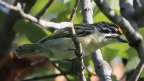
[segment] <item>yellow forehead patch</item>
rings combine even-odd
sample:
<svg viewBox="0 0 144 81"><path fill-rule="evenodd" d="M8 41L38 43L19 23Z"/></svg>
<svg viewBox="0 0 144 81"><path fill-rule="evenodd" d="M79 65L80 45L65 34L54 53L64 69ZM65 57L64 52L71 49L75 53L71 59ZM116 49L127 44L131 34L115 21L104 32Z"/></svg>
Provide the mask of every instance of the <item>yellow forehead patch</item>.
<svg viewBox="0 0 144 81"><path fill-rule="evenodd" d="M118 30L120 33L121 34L122 34L122 30L119 26Z"/></svg>

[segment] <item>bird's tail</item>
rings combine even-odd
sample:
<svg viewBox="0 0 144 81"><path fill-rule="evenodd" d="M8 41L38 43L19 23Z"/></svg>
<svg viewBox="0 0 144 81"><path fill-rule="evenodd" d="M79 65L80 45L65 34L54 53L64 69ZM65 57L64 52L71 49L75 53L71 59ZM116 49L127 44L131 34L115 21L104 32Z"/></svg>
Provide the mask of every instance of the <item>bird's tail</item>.
<svg viewBox="0 0 144 81"><path fill-rule="evenodd" d="M23 58L31 54L36 54L41 52L40 49L41 49L40 45L36 44L26 44L19 46L16 50L18 58Z"/></svg>

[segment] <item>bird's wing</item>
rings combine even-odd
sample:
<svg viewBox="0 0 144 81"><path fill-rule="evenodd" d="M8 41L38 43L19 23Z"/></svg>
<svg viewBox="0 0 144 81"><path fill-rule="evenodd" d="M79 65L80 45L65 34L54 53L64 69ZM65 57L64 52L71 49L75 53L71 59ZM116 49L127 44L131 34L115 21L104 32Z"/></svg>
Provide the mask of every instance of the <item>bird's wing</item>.
<svg viewBox="0 0 144 81"><path fill-rule="evenodd" d="M82 37L90 34L93 33L94 29L94 26L93 28L91 24L75 24L74 27L78 37Z"/></svg>
<svg viewBox="0 0 144 81"><path fill-rule="evenodd" d="M61 29L57 30L49 36L47 36L40 40L39 43L44 42L51 39L61 38L65 37L70 38L69 31L67 28L63 28L65 29ZM91 33L92 33L93 29L92 27L89 27L89 24L78 24L74 25L74 28L78 37L80 37L88 35Z"/></svg>
<svg viewBox="0 0 144 81"><path fill-rule="evenodd" d="M68 32L66 31L66 29L62 30L61 28L60 30L56 30L55 32L48 36L47 36L40 40L39 43L47 41L47 40L56 39L56 38L60 38L60 37L68 37L69 35ZM65 30L65 31L64 31Z"/></svg>

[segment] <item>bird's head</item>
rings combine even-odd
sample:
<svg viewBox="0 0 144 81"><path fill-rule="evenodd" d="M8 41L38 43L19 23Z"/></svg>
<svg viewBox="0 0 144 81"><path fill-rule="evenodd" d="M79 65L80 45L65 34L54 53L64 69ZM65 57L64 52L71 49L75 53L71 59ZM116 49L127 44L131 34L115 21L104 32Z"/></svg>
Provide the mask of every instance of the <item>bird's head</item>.
<svg viewBox="0 0 144 81"><path fill-rule="evenodd" d="M94 25L99 32L103 35L105 40L103 41L108 43L119 42L128 43L128 41L123 37L122 36L122 32L121 28L116 25L116 24L105 22L99 22L101 23L94 24Z"/></svg>

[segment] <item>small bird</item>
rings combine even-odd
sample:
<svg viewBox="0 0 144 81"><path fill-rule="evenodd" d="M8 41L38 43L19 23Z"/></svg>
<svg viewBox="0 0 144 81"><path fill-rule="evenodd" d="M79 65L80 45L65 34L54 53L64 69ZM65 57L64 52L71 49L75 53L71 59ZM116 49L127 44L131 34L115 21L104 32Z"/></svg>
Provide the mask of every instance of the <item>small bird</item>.
<svg viewBox="0 0 144 81"><path fill-rule="evenodd" d="M29 44L24 44L18 47L16 50L18 58L22 58L27 56L31 54L36 54L50 58L61 59L59 60L65 59L72 58L76 57L75 52L68 49L75 49L74 43L73 42L69 34L69 32L67 28L63 28L65 29L60 29L55 31L54 33L49 36L45 37L38 42L39 43ZM122 30L115 24L107 22L101 21L103 22L100 22L92 24L75 24L74 27L78 38L82 45L82 47L85 53L84 52L84 56L89 54L94 51L109 44L116 43L114 42L119 42L128 43L128 41L122 37Z"/></svg>

